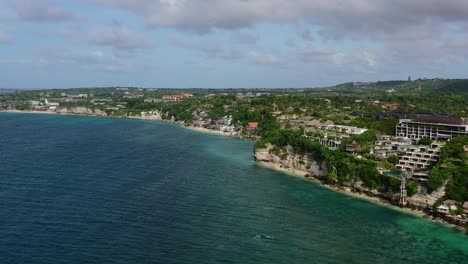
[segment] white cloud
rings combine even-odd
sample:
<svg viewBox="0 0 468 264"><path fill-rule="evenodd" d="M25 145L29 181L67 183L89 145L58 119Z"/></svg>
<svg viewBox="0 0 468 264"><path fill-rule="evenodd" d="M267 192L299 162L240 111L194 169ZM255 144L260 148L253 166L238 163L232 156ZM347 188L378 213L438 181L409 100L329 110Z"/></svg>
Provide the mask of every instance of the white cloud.
<svg viewBox="0 0 468 264"><path fill-rule="evenodd" d="M260 65L277 65L284 64L284 61L275 55L266 53L260 53L253 51L252 51L248 54L248 58L255 64Z"/></svg>
<svg viewBox="0 0 468 264"><path fill-rule="evenodd" d="M335 37L350 35L357 37L380 38L397 34L407 28L437 28L440 24L454 22L468 22L468 1L462 0L451 0L447 1L433 0L397 0L393 1L379 0L330 0L326 1L318 0L246 0L235 1L229 0L194 0L190 1L184 0L91 0L99 4L126 9L144 17L148 26L157 27L174 27L182 29L189 29L199 32L207 32L214 28L222 28L227 29L247 27L260 22L293 23L300 21L307 21L311 24L322 28L322 33ZM306 31L305 37L311 37ZM405 37L412 36L405 33Z"/></svg>
<svg viewBox="0 0 468 264"><path fill-rule="evenodd" d="M140 49L145 49L151 46L146 42L144 38L125 27L117 24L109 27L105 27L99 28L93 30L88 33L88 41L93 44L98 45L106 46L110 46L117 50L121 50L132 51Z"/></svg>
<svg viewBox="0 0 468 264"><path fill-rule="evenodd" d="M44 54L25 59L14 58L12 59L0 59L0 64L29 66L38 67L66 67L76 69L76 68L90 70L109 72L129 73L143 71L151 67L143 61L136 60L133 58L121 58L116 56L111 52L106 52L98 49L96 50L84 50L82 51L50 49L42 52Z"/></svg>
<svg viewBox="0 0 468 264"><path fill-rule="evenodd" d="M61 6L55 2L51 1L37 0L14 0L12 2L17 14L20 19L31 22L58 22L69 21L78 19L78 16L66 10Z"/></svg>
<svg viewBox="0 0 468 264"><path fill-rule="evenodd" d="M306 61L315 61L322 60L331 56L335 53L331 48L324 46L316 46L311 44L307 44L297 49L297 53L301 60Z"/></svg>
<svg viewBox="0 0 468 264"><path fill-rule="evenodd" d="M341 65L345 62L346 56L344 53L339 52L334 54L333 54L331 58L332 63L336 65Z"/></svg>
<svg viewBox="0 0 468 264"><path fill-rule="evenodd" d="M331 44L330 47L347 46L351 41L369 52L342 55L331 49L331 51L315 46L300 46L299 40L289 39L285 46L295 49L301 60L310 62L326 61L335 65L342 65L352 61L359 61L370 67L383 67L407 64L408 57L416 60L411 62L420 65L442 65L450 57L463 57L466 52L460 49L449 47L448 43L455 35L468 37L468 1L464 0L395 0L391 1L385 0L293 0L156 0L89 0L104 6L127 10L143 18L147 26L154 28L167 27L203 33L225 30L234 30L232 34L246 28L265 23L294 25L301 29L296 37L307 42L324 40L324 45ZM377 58L376 54L386 54L381 58ZM451 31L457 33L447 35Z"/></svg>
<svg viewBox="0 0 468 264"><path fill-rule="evenodd" d="M188 40L173 37L173 38L169 39L170 44L186 50L195 51L201 53L205 55L209 58L217 58L227 60L237 60L242 58L243 54L237 50L227 49L217 44L209 42L201 41L203 42L191 41L186 41Z"/></svg>
<svg viewBox="0 0 468 264"><path fill-rule="evenodd" d="M363 51L361 55L361 59L367 64L367 66L371 67L375 67L377 63L376 60L375 56L371 53L367 51Z"/></svg>

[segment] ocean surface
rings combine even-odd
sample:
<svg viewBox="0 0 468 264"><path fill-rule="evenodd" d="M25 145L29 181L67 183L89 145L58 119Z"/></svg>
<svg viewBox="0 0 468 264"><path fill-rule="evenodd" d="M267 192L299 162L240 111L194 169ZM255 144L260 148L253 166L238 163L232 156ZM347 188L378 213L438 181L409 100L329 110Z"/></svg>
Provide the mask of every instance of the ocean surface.
<svg viewBox="0 0 468 264"><path fill-rule="evenodd" d="M150 121L88 117L0 113L0 263L273 263L468 263L468 236L453 231L446 226L325 189L301 179L255 165L252 149L253 143L189 130L174 125Z"/></svg>

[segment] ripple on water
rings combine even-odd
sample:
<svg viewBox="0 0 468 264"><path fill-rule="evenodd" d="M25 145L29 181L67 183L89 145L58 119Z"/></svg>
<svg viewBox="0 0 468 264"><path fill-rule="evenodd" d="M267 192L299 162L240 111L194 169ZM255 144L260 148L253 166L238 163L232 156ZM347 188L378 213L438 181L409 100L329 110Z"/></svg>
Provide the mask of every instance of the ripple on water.
<svg viewBox="0 0 468 264"><path fill-rule="evenodd" d="M172 125L146 121L80 117L0 114L0 257L4 263L267 263L466 263L468 249L466 236L452 231L445 226L339 194L300 179L254 165L252 158L253 143L191 131Z"/></svg>

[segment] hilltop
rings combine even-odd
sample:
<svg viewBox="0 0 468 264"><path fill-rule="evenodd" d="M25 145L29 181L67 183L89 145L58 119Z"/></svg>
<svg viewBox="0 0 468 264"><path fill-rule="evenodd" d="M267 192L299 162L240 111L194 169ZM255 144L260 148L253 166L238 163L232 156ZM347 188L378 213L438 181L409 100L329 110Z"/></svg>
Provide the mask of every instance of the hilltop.
<svg viewBox="0 0 468 264"><path fill-rule="evenodd" d="M394 80L371 82L350 82L339 84L334 86L319 88L318 91L325 92L337 92L343 94L353 94L376 93L401 93L406 94L429 93L439 93L456 95L459 94L468 94L468 79L447 79L436 78L432 79L417 79L413 81Z"/></svg>

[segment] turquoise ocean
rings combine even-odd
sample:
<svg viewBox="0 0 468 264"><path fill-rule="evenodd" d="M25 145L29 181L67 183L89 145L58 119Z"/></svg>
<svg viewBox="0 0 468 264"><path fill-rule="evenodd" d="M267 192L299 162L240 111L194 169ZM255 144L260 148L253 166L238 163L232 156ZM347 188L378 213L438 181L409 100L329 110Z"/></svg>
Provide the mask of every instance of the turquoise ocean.
<svg viewBox="0 0 468 264"><path fill-rule="evenodd" d="M258 166L253 159L253 142L239 140L188 130L178 126L154 121L49 115L0 113L0 263L263 263L468 263L468 236L454 231L447 226L328 190L308 181Z"/></svg>

